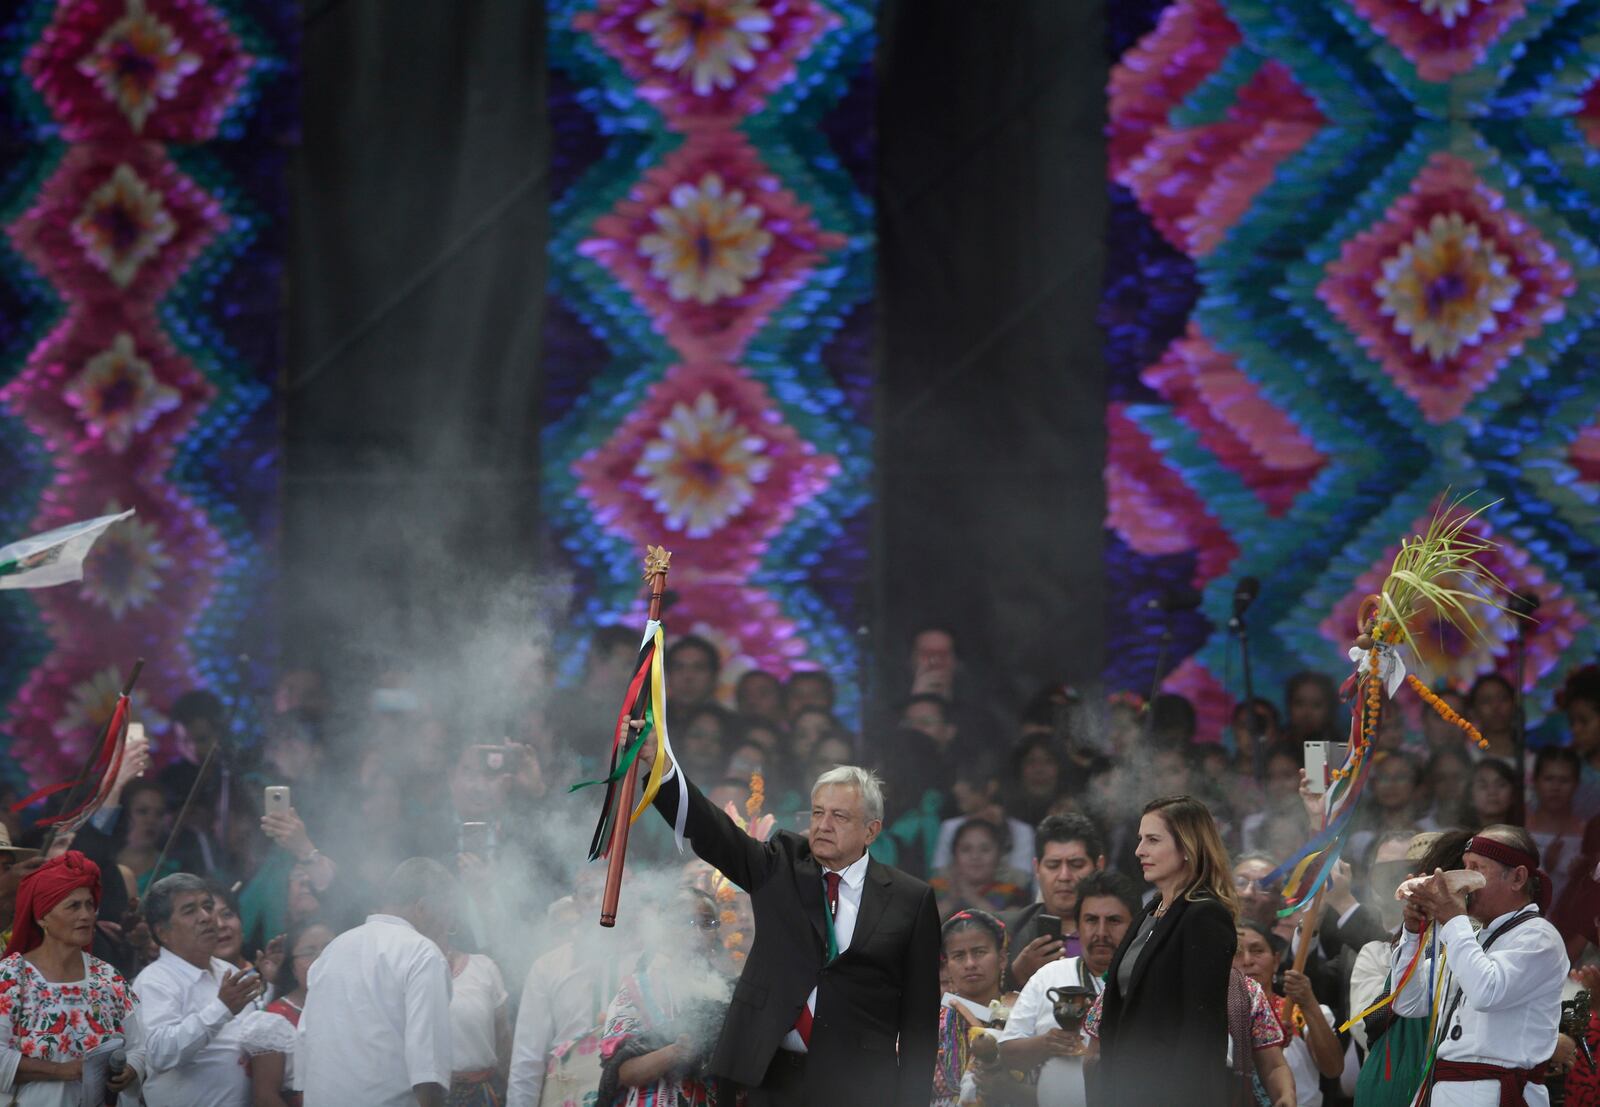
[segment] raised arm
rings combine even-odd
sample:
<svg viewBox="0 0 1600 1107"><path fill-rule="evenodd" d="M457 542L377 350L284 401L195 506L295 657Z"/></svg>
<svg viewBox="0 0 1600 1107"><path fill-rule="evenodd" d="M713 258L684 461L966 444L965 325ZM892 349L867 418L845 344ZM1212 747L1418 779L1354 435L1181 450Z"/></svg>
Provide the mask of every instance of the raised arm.
<svg viewBox="0 0 1600 1107"><path fill-rule="evenodd" d="M692 781L686 781L689 804L685 826L685 835L696 855L717 869L745 892L754 892L769 878L775 867L778 848L771 839L763 844L743 831L725 812L718 809L698 790ZM675 766L665 778L654 805L669 825L675 825L678 812L679 794L675 781L679 769ZM655 760L657 744L653 732L647 737L639 755L639 771L641 780L647 775ZM642 723L636 720L633 724L637 729Z"/></svg>

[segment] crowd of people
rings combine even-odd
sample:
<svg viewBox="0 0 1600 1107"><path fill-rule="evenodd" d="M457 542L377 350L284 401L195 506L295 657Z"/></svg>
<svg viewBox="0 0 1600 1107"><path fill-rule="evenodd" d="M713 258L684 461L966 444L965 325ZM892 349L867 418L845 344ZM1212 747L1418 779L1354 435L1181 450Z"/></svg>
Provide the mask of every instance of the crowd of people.
<svg viewBox="0 0 1600 1107"><path fill-rule="evenodd" d="M1475 963L1467 909L1434 885L1404 905L1394 891L1409 876L1465 867L1524 874L1499 900L1492 882L1476 902L1539 915L1501 945L1536 950L1540 977L1599 979L1600 793L1600 668L1575 667L1554 706L1565 730L1530 750L1517 693L1498 673L1436 694L1483 732L1482 750L1434 715L1385 711L1363 802L1314 929L1284 917L1280 868L1319 828L1319 801L1304 775L1305 743L1344 741L1350 712L1329 675L1298 673L1281 697L1241 703L1222 733L1203 732L1192 703L1174 694L1087 699L1057 684L1016 709L973 687L951 632L931 626L909 643L907 680L887 713L843 720L829 674L744 672L730 682L710 641L677 637L664 663L676 769L692 783L688 853L673 848L674 788L636 825L620 927L596 927L603 869L583 861L598 795L566 787L602 775L617 698L637 658L637 635L615 627L593 635L579 680L506 717L497 733L458 733L449 697L396 669L352 701L308 667L283 672L262 734L243 736L220 698L201 690L159 707L168 723L158 750L134 741L95 816L71 834L36 825L49 806L7 815L0 833L0 919L13 920L0 970L0 1093L23 1105L69 1103L84 1080L151 1107L429 1104L597 1107L812 1102L819 1066L785 1074L785 1057L829 1057L881 1103L1083 1104L1165 1100L1180 1085L1193 1101L1301 1105L1410 1102L1395 1071L1426 1055L1427 977L1406 976L1422 920L1436 923L1455 973ZM1524 1070L1564 1074L1567 1104L1600 1103L1600 1076L1574 1056L1600 1045L1600 1023L1569 1033L1565 1055L1528 1023ZM816 931L817 965L772 959L809 932ZM889 964L903 949L935 966L926 985ZM904 1096L892 1074L927 1058L928 1082ZM1491 1032L1464 1017L1486 984L1461 982L1464 1035ZM784 867L812 875L817 890L772 876ZM1390 991L1398 996L1383 1016L1361 1016ZM1227 954L1197 968L1194 947ZM888 980L898 1008L878 1010ZM835 1088L829 1105L863 1101Z"/></svg>

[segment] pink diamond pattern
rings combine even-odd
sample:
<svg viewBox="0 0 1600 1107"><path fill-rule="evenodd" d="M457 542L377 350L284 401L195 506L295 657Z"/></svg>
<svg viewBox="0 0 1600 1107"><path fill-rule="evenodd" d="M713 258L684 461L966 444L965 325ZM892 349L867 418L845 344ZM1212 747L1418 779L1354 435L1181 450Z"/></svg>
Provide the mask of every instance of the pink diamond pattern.
<svg viewBox="0 0 1600 1107"><path fill-rule="evenodd" d="M67 141L79 142L138 137L159 141L198 142L214 137L220 123L248 79L252 61L225 19L206 0L75 0L55 5L53 18L24 60L24 71L40 90Z"/></svg>
<svg viewBox="0 0 1600 1107"><path fill-rule="evenodd" d="M840 25L838 17L815 0L601 0L594 12L576 16L573 24L591 35L604 51L618 61L642 100L655 105L668 125L686 130L730 124L761 109L769 93L792 80L796 64L821 36Z"/></svg>
<svg viewBox="0 0 1600 1107"><path fill-rule="evenodd" d="M1329 264L1317 294L1403 393L1410 396L1429 423L1445 423L1457 418L1471 400L1529 340L1563 316L1565 300L1577 289L1571 267L1528 221L1508 207L1504 197L1481 182L1470 162L1451 154L1435 154L1379 222L1344 243L1339 257ZM1385 310L1376 274L1384 274L1386 263L1396 263L1420 233L1426 234L1437 216L1473 229L1506 265L1505 277L1515 282L1515 296L1496 307L1486 332L1466 340L1450 356L1435 358L1398 328L1395 315ZM1482 254L1468 254L1424 290L1431 313L1435 295L1442 311L1469 292L1475 283L1490 279Z"/></svg>
<svg viewBox="0 0 1600 1107"><path fill-rule="evenodd" d="M586 454L575 464L580 490L600 523L638 545L668 543L687 565L720 565L737 580L755 568L764 544L792 519L797 509L824 489L839 469L835 458L820 454L784 422L764 388L730 365L698 364L672 367L599 449ZM697 449L683 430L703 420L696 414L714 412L735 426L738 451ZM722 506L714 512L695 512L690 500L696 497ZM681 478L677 486L666 485L654 474L666 469ZM710 516L714 525L696 527L686 520ZM739 497L737 487L742 483L758 494Z"/></svg>

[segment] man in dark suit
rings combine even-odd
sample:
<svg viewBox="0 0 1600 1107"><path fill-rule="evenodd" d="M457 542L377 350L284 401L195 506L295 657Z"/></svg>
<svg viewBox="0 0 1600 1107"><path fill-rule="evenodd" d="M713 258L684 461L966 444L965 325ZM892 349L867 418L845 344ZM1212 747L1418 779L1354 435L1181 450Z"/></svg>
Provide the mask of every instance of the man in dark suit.
<svg viewBox="0 0 1600 1107"><path fill-rule="evenodd" d="M750 1089L753 1107L923 1107L930 1101L939 1008L940 925L933 892L925 883L871 859L865 851L881 829L883 802L880 782L867 770L846 765L823 774L813 787L809 836L779 830L764 843L751 838L689 783L685 833L696 854L752 896L756 935L710 1063L711 1072ZM670 825L678 815L679 789L669 785L660 791L654 805ZM655 759L653 735L639 755L641 775Z"/></svg>

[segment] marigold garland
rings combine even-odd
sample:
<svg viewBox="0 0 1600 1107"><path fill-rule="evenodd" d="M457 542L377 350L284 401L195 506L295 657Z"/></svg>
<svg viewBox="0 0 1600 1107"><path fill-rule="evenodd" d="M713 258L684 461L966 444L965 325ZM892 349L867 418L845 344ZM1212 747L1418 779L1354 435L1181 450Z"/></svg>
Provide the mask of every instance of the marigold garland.
<svg viewBox="0 0 1600 1107"><path fill-rule="evenodd" d="M750 795L746 803L746 811L747 817L753 825L759 816L764 805L764 776L758 769L750 776Z"/></svg>
<svg viewBox="0 0 1600 1107"><path fill-rule="evenodd" d="M1489 744L1475 725L1457 713L1420 679L1413 674L1407 674L1406 682L1435 713L1446 722L1459 728L1478 745L1480 749L1487 749Z"/></svg>

